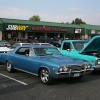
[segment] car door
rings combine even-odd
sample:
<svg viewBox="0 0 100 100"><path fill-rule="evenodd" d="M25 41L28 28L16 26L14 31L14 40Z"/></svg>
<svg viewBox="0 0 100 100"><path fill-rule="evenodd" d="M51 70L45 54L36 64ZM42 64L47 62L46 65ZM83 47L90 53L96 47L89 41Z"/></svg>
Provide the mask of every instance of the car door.
<svg viewBox="0 0 100 100"><path fill-rule="evenodd" d="M30 48L25 47L21 47L21 50L19 51L24 51L24 53L22 54L19 55L21 56L18 56L17 60L18 64L18 68L27 72L36 73L38 69L36 67L38 63L36 61L36 57L33 56L32 49ZM29 54L24 54L26 50L29 50ZM31 52L31 53L30 54L30 52Z"/></svg>
<svg viewBox="0 0 100 100"><path fill-rule="evenodd" d="M73 48L70 42L65 42L63 45L62 49L61 50L62 53L67 56L72 57L73 57L73 53L71 52L73 52Z"/></svg>

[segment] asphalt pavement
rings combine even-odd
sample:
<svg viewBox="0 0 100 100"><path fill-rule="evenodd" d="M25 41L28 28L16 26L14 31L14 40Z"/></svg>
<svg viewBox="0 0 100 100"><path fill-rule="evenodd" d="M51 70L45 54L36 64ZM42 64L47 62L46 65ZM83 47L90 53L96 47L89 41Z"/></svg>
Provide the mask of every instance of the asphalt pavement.
<svg viewBox="0 0 100 100"><path fill-rule="evenodd" d="M39 77L32 75L19 71L17 71L13 73L8 73L6 70L6 66L2 65L0 65L0 100L100 100L100 71L96 72L93 73L89 75L85 75L81 80L69 79L62 79L56 80L56 83L52 85L45 85L42 83L41 82Z"/></svg>

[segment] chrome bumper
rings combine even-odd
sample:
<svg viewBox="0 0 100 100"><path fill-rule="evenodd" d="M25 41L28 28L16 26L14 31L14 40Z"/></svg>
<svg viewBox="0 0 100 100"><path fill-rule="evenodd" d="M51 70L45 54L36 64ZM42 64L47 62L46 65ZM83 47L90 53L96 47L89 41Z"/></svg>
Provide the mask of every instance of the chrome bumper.
<svg viewBox="0 0 100 100"><path fill-rule="evenodd" d="M98 65L94 67L94 70L100 70L100 65Z"/></svg>
<svg viewBox="0 0 100 100"><path fill-rule="evenodd" d="M56 73L56 78L66 78L75 77L79 77L87 74L91 74L92 73L94 69L92 67L91 69L87 69L81 70L77 71L79 70L75 71L77 70L71 70L68 72L64 72ZM76 73L78 76L75 76Z"/></svg>

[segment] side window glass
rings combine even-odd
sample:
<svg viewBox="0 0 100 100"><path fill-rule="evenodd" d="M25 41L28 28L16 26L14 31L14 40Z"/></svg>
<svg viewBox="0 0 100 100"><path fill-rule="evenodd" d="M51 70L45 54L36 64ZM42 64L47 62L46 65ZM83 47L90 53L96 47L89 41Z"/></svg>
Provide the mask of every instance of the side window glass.
<svg viewBox="0 0 100 100"><path fill-rule="evenodd" d="M20 47L22 48L20 48L14 53L22 55L26 55L27 52L29 54L28 50L31 48Z"/></svg>
<svg viewBox="0 0 100 100"><path fill-rule="evenodd" d="M63 50L70 50L71 48L71 47L70 43L64 43L63 46Z"/></svg>

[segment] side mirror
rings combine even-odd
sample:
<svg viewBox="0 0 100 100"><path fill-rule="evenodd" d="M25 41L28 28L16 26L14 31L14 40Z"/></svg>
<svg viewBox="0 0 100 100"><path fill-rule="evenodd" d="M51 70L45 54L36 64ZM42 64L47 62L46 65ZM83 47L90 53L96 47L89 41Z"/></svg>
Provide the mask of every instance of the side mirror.
<svg viewBox="0 0 100 100"><path fill-rule="evenodd" d="M28 57L30 55L26 54L24 54Z"/></svg>
<svg viewBox="0 0 100 100"><path fill-rule="evenodd" d="M70 51L70 49L67 49L67 51Z"/></svg>

